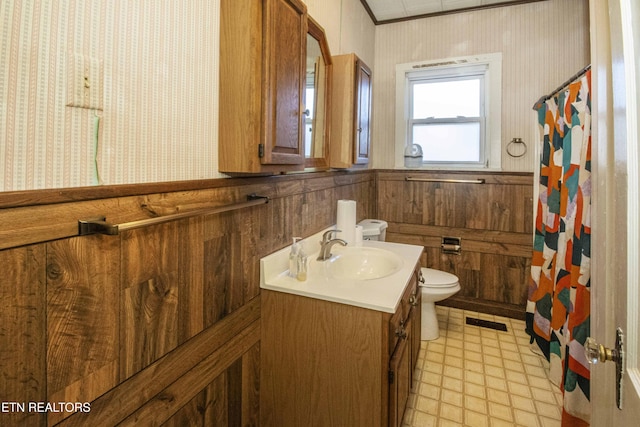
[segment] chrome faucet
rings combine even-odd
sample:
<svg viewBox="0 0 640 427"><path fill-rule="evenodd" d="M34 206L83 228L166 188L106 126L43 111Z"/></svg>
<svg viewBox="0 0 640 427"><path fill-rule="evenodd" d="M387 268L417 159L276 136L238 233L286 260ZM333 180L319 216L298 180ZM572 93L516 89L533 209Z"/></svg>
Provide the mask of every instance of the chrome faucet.
<svg viewBox="0 0 640 427"><path fill-rule="evenodd" d="M331 247L335 244L339 244L343 246L347 246L347 242L342 239L336 238L331 238L333 233L337 233L342 230L327 230L323 235L322 241L320 243L321 247L317 261L325 261L331 257Z"/></svg>

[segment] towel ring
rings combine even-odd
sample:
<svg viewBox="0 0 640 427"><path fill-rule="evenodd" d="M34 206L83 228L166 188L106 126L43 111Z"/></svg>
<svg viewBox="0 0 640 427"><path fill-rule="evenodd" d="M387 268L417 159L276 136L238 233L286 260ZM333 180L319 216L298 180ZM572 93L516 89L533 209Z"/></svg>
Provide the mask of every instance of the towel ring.
<svg viewBox="0 0 640 427"><path fill-rule="evenodd" d="M527 147L525 142L520 138L514 138L507 144L506 149L507 154L514 158L519 158L525 155L527 151ZM511 151L514 144L521 144L525 147L522 153L517 155L512 153Z"/></svg>

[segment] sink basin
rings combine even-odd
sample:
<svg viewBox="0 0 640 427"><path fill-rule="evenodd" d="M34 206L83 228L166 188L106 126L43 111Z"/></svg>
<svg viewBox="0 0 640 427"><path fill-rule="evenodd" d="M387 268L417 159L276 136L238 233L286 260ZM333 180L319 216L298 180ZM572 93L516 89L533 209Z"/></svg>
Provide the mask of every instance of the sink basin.
<svg viewBox="0 0 640 427"><path fill-rule="evenodd" d="M401 269L403 265L403 261L401 257L390 251L382 249L367 247L350 247L345 248L336 248L334 255L328 260L323 262L328 263L327 268L330 275L337 279L356 280L369 280L382 278L395 273Z"/></svg>
<svg viewBox="0 0 640 427"><path fill-rule="evenodd" d="M422 246L380 241L363 241L361 246L332 246L331 250L333 255L329 260L318 262L319 244L326 229L321 231L303 240L308 253L309 260L307 280L302 282L288 275L290 249L290 245L260 259L260 288L276 292L282 292L294 295L339 303L392 314L396 312L407 283L410 280L424 250Z"/></svg>

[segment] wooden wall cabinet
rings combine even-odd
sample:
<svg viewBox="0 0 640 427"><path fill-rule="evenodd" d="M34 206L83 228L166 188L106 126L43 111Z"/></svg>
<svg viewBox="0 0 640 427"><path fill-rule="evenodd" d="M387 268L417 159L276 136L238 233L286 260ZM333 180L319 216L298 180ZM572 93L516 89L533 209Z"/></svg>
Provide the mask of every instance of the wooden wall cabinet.
<svg viewBox="0 0 640 427"><path fill-rule="evenodd" d="M261 326L261 424L267 426L331 425L366 426L400 426L409 394L420 341L420 296L416 272L408 282L399 307L394 314L262 289Z"/></svg>
<svg viewBox="0 0 640 427"><path fill-rule="evenodd" d="M303 133L304 90L306 65L307 12L305 4L299 0L221 0L220 41L219 171L227 173L275 173L283 171L303 170L305 161Z"/></svg>
<svg viewBox="0 0 640 427"><path fill-rule="evenodd" d="M354 165L367 165L370 157L370 128L371 106L371 71L367 65L354 54L333 56L333 67L334 79L332 85L331 149L330 166L336 168L348 168Z"/></svg>

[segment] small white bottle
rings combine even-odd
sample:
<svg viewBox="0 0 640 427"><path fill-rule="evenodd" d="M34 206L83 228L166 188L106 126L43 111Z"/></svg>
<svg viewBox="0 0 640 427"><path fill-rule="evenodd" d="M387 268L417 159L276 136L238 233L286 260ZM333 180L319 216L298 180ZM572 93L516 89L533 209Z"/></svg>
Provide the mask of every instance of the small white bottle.
<svg viewBox="0 0 640 427"><path fill-rule="evenodd" d="M299 243L298 253L297 280L300 281L307 281L307 275L308 261L307 256L302 243Z"/></svg>
<svg viewBox="0 0 640 427"><path fill-rule="evenodd" d="M302 239L299 237L293 237L293 241L290 252L289 257L289 276L295 278L298 276L298 269L299 249L299 245L298 241Z"/></svg>

